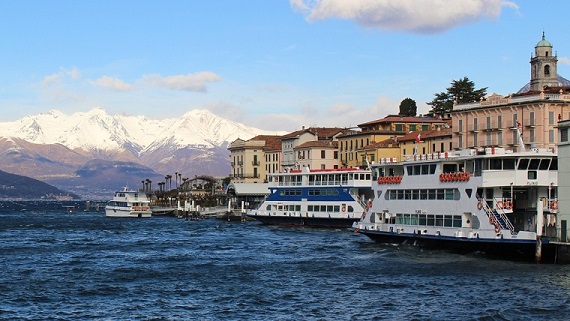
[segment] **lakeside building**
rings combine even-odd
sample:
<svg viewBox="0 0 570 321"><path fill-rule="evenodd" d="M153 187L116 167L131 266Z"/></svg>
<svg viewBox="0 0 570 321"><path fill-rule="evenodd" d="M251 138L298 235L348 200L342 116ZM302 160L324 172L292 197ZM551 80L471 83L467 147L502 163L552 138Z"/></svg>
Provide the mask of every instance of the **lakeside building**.
<svg viewBox="0 0 570 321"><path fill-rule="evenodd" d="M448 121L436 118L423 116L414 117L395 115L390 115L383 118L364 123L358 125L359 131L353 130L342 136L338 136L339 145L340 165L343 167L360 167L367 162L374 162L383 158L393 158L395 162L401 160L401 153L395 154L391 143L387 140L403 136L412 131L422 131L442 129L448 127ZM378 152L371 150L374 145L381 149Z"/></svg>
<svg viewBox="0 0 570 321"><path fill-rule="evenodd" d="M281 136L259 135L248 140L238 139L232 142L228 148L230 152L231 177L233 182L240 183L261 183L267 180L267 173L278 172L280 169L281 147Z"/></svg>
<svg viewBox="0 0 570 321"><path fill-rule="evenodd" d="M545 39L544 32L542 38L536 45L534 54L530 60L531 77L529 82L516 93L503 96L494 93L478 102L454 105L451 115L453 132L452 146L458 150L468 148L503 147L516 151L521 149L521 141L517 133L517 129L521 130L525 149L538 148L555 148L557 144L557 134L556 127L558 120L570 118L570 81L557 74L557 56L553 52L553 45Z"/></svg>
<svg viewBox="0 0 570 321"><path fill-rule="evenodd" d="M453 149L452 142L452 128L441 128L443 129L420 131L414 131L398 138L400 150L399 151L402 158L408 159L413 158L414 155L421 155L443 153L447 151L451 151Z"/></svg>
<svg viewBox="0 0 570 321"><path fill-rule="evenodd" d="M335 154L327 153L314 153L317 144L311 144L302 147L304 143L323 141L328 143L336 141L338 137L346 133L346 129L338 128L314 127L310 127L281 136L282 148L282 159L281 166L283 170L300 169L302 168L301 163L308 164L311 162L304 161L313 158L317 159L317 155L324 156L324 158L320 158L321 164L329 164L334 162ZM321 148L320 150L325 150Z"/></svg>

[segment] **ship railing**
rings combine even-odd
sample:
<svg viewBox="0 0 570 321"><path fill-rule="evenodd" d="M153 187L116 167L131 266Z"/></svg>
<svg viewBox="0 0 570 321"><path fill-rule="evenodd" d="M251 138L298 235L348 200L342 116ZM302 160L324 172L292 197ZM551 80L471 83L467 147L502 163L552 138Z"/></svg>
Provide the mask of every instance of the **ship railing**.
<svg viewBox="0 0 570 321"><path fill-rule="evenodd" d="M498 216L497 218L502 228L506 228L510 230L512 234L516 234L515 233L514 227L506 215L508 213L513 213L513 198L494 198L496 212Z"/></svg>
<svg viewBox="0 0 570 321"><path fill-rule="evenodd" d="M493 206L492 208L489 204L485 198L479 198L479 203L485 211L490 221L495 221L499 223L502 229L509 229L513 235L516 234L514 227L506 215L504 206L497 206L502 204L499 201L507 200L504 198L494 198L492 202Z"/></svg>
<svg viewBox="0 0 570 321"><path fill-rule="evenodd" d="M558 213L558 200L557 198L553 198L549 199L544 198L542 201L543 203L543 211L547 211L551 213Z"/></svg>

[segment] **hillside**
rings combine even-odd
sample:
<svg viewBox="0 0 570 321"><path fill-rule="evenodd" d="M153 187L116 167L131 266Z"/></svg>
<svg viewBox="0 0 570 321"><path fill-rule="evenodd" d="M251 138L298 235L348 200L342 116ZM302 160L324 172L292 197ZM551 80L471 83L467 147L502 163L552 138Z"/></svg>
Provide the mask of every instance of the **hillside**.
<svg viewBox="0 0 570 321"><path fill-rule="evenodd" d="M69 197L75 199L79 199L79 196L59 189L42 181L23 176L0 171L0 199L42 199L49 200L65 198Z"/></svg>

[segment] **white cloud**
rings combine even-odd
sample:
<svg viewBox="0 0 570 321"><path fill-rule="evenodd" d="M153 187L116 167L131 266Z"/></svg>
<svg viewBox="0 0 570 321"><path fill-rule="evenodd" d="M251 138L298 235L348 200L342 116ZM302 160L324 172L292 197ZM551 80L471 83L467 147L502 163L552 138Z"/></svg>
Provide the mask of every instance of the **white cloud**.
<svg viewBox="0 0 570 321"><path fill-rule="evenodd" d="M559 59L558 57L558 62L565 65L570 65L570 59L566 57L560 57Z"/></svg>
<svg viewBox="0 0 570 321"><path fill-rule="evenodd" d="M165 77L156 74L152 74L143 76L143 80L148 86L161 87L173 90L195 91L204 92L208 89L206 87L208 83L220 81L221 77L212 72L200 72L192 74L167 76Z"/></svg>
<svg viewBox="0 0 570 321"><path fill-rule="evenodd" d="M108 76L103 76L94 81L92 81L92 84L96 86L114 90L117 91L128 91L134 89L134 86L131 85L117 78L112 77Z"/></svg>
<svg viewBox="0 0 570 321"><path fill-rule="evenodd" d="M499 16L503 7L509 7L518 10L518 6L514 2L501 0L372 0L290 0L291 7L305 14L307 20L312 21L336 18L353 20L361 26L386 30L393 30L420 33L432 33L441 32L463 24L487 18L495 19Z"/></svg>
<svg viewBox="0 0 570 321"><path fill-rule="evenodd" d="M60 82L64 80L65 79L69 78L73 80L78 80L80 77L80 73L78 69L77 68L67 69L61 68L59 72L46 76L43 78L42 83L43 86L49 86Z"/></svg>

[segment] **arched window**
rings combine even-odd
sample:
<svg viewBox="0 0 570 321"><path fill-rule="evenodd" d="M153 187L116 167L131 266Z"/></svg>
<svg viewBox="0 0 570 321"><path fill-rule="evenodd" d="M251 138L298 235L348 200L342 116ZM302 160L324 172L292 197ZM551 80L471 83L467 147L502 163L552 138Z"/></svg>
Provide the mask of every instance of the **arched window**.
<svg viewBox="0 0 570 321"><path fill-rule="evenodd" d="M546 76L550 76L550 67L549 65L545 65L544 70L544 75Z"/></svg>

